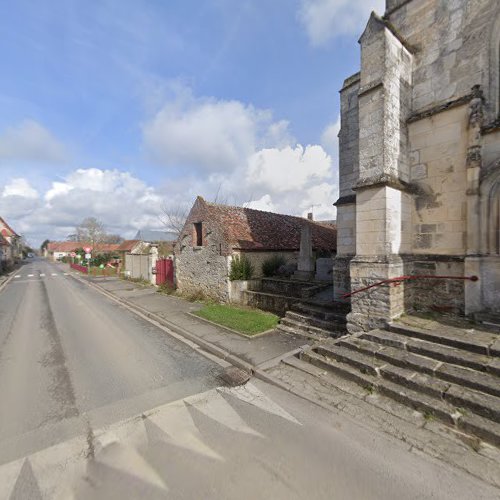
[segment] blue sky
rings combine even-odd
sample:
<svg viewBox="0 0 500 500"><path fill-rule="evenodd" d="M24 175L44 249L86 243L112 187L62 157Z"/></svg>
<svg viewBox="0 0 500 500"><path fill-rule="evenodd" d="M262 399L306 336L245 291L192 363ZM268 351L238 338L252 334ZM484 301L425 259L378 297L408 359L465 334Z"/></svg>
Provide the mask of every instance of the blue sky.
<svg viewBox="0 0 500 500"><path fill-rule="evenodd" d="M198 193L212 200L216 193L227 203L302 215L313 205L317 218L335 217L332 205L337 195L337 169L338 95L343 79L359 69L358 38L373 8L382 13L384 0L94 0L18 0L0 5L2 79L0 79L0 212L16 229L37 245L44 238L63 239L85 215L98 216L110 230L130 237L140 227L158 227L162 206L190 205Z"/></svg>

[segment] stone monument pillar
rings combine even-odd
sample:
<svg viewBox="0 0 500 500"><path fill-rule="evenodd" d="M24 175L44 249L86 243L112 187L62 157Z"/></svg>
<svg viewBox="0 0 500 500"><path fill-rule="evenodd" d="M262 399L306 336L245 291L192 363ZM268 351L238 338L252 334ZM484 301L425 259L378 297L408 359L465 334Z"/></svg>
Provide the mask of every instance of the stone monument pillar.
<svg viewBox="0 0 500 500"><path fill-rule="evenodd" d="M310 224L305 224L301 229L300 251L297 270L293 276L294 279L303 280L309 280L313 279L315 270L315 261L313 256L312 239L312 229Z"/></svg>

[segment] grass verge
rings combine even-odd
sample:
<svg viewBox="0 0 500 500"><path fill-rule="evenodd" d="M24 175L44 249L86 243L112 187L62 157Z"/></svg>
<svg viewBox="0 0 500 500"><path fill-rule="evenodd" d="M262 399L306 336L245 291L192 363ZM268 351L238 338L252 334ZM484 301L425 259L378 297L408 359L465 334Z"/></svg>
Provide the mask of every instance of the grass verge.
<svg viewBox="0 0 500 500"><path fill-rule="evenodd" d="M279 319L276 315L258 310L218 304L208 304L194 314L210 321L235 330L241 333L251 336L272 329L276 327Z"/></svg>

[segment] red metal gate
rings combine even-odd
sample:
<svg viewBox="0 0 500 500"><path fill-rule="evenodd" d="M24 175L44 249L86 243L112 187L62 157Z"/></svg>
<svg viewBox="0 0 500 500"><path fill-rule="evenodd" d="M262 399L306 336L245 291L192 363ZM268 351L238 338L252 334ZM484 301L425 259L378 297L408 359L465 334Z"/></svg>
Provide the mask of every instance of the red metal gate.
<svg viewBox="0 0 500 500"><path fill-rule="evenodd" d="M156 284L161 285L165 283L169 283L173 288L174 282L174 276L173 259L159 259L156 263Z"/></svg>

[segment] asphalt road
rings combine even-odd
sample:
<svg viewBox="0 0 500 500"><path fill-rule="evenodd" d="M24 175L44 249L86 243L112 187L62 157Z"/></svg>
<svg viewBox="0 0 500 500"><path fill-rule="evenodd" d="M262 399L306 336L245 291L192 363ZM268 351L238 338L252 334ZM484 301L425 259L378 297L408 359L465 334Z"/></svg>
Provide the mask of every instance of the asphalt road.
<svg viewBox="0 0 500 500"><path fill-rule="evenodd" d="M331 413L270 385L254 380L238 388L221 387L219 365L66 274L64 268L38 260L24 266L0 294L0 500L56 498L66 499L159 498L379 499L497 499L499 491L484 482L426 456L410 453L404 443L362 427L342 414Z"/></svg>
<svg viewBox="0 0 500 500"><path fill-rule="evenodd" d="M93 427L98 427L158 405L221 385L217 377L221 370L219 366L91 289L65 274L66 269L40 259L24 265L0 295L0 463L48 446Z"/></svg>

